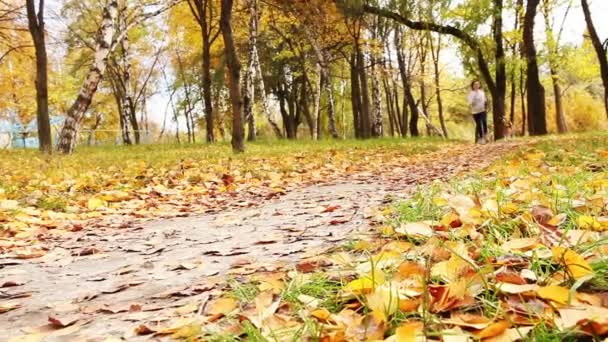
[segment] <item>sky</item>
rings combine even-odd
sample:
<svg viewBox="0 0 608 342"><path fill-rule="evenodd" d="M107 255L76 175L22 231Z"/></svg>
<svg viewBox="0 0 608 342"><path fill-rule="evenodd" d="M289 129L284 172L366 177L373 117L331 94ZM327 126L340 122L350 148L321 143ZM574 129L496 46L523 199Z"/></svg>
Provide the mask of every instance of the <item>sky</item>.
<svg viewBox="0 0 608 342"><path fill-rule="evenodd" d="M584 33L586 26L579 0L573 0L573 5L565 22L562 39L562 43L566 43L578 45L582 42ZM603 39L608 39L608 20L606 20L608 13L608 0L590 0L590 5L595 25L599 35ZM63 0L47 0L47 21L51 36L60 37L65 27L59 13ZM157 94L151 98L148 103L149 117L153 121L161 125L169 97L165 94ZM456 51L452 49L446 49L443 57L446 64L446 71L462 74L463 70ZM537 41L544 41L544 23L542 17L538 16L537 20L536 33ZM565 4L557 10L554 19L556 25L560 25L566 8ZM506 21L504 30L508 30L513 24Z"/></svg>

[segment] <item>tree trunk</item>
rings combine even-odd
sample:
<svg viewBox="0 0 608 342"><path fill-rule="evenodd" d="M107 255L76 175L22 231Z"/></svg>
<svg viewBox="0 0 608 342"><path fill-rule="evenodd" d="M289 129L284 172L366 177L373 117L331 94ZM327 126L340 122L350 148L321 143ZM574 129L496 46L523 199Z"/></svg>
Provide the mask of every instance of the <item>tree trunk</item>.
<svg viewBox="0 0 608 342"><path fill-rule="evenodd" d="M327 97L328 118L329 122L329 127L332 138L336 139L340 138L337 130L335 112L335 102L333 94L333 88L328 65L321 70L323 83Z"/></svg>
<svg viewBox="0 0 608 342"><path fill-rule="evenodd" d="M425 43L423 37L419 43L420 69L419 83L420 91L420 103L422 107L422 112L425 120L426 126L427 135L431 136L432 132L432 128L430 124L430 116L428 111L426 91L426 84L425 80L426 72L426 61L427 53Z"/></svg>
<svg viewBox="0 0 608 342"><path fill-rule="evenodd" d="M373 121L372 134L375 137L382 137L384 132L383 131L383 119L381 101L380 83L377 70L376 59L372 58L371 74L372 80L372 117Z"/></svg>
<svg viewBox="0 0 608 342"><path fill-rule="evenodd" d="M587 0L581 0L581 2L585 18L588 34L594 48L595 49L600 67L601 76L604 87L604 104L607 117L608 115L608 57L606 49L603 44L597 32L594 24L592 18L588 2Z"/></svg>
<svg viewBox="0 0 608 342"><path fill-rule="evenodd" d="M88 146L92 146L96 141L95 137L95 133L101 124L103 118L101 113L97 112L95 116L95 121L89 132L88 143L87 141Z"/></svg>
<svg viewBox="0 0 608 342"><path fill-rule="evenodd" d="M495 59L496 63L495 78L495 90L492 96L492 103L494 127L494 136L496 140L504 138L505 124L506 91L507 83L505 56L503 41L503 0L494 0L494 13L493 34L495 46Z"/></svg>
<svg viewBox="0 0 608 342"><path fill-rule="evenodd" d="M90 69L75 101L68 110L66 119L61 132L58 145L58 151L65 154L72 153L75 147L77 131L85 112L88 108L103 76L107 65L107 59L111 49L111 45L115 30L115 23L118 10L117 0L110 0L104 8L103 13L103 19L98 34L95 52L95 59Z"/></svg>
<svg viewBox="0 0 608 342"><path fill-rule="evenodd" d="M395 34L395 43L396 47L398 64L404 92L403 109L403 119L402 121L404 136L408 126L407 113L409 107L410 116L409 127L410 135L414 137L419 136L418 125L418 111L412 91L410 80L406 66L401 44L402 40L402 31Z"/></svg>
<svg viewBox="0 0 608 342"><path fill-rule="evenodd" d="M374 51L370 51L371 75L372 97L372 111L371 115L372 123L371 131L373 137L382 137L384 132L383 131L382 99L381 98L380 83L378 73L378 60L375 55ZM375 18L372 29L372 39L376 40L378 39L379 19Z"/></svg>
<svg viewBox="0 0 608 342"><path fill-rule="evenodd" d="M383 79L383 83L386 105L389 122L389 132L390 136L395 137L395 117L394 108L392 100L392 91L386 76Z"/></svg>
<svg viewBox="0 0 608 342"><path fill-rule="evenodd" d="M44 0L39 1L38 13L36 13L34 0L26 0L26 6L29 31L32 37L34 44L36 60L36 79L35 83L36 89L37 115L37 128L38 132L39 148L41 152L49 154L52 152L52 143L51 132L48 109L47 55L45 41L44 4Z"/></svg>
<svg viewBox="0 0 608 342"><path fill-rule="evenodd" d="M514 124L515 116L516 94L516 82L515 67L513 67L511 71L511 77L510 84L511 82L510 97L510 112L509 121L512 125ZM515 56L515 48L513 48L513 56Z"/></svg>
<svg viewBox="0 0 608 342"><path fill-rule="evenodd" d="M357 55L357 70L360 78L361 112L360 122L361 128L362 138L366 139L371 137L370 107L370 100L367 74L365 68L365 60L363 51L359 48Z"/></svg>
<svg viewBox="0 0 608 342"><path fill-rule="evenodd" d="M360 81L357 69L357 54L353 53L351 57L350 65L351 91L351 100L353 116L353 127L356 138L361 138L362 136L360 120L362 110L361 109L361 102L359 81Z"/></svg>
<svg viewBox="0 0 608 342"><path fill-rule="evenodd" d="M202 36L202 94L204 103L204 107L206 131L206 142L215 142L214 125L214 110L212 96L211 65L211 56L210 54L212 45L220 31L213 32L212 22L213 18L213 7L212 2L201 0L189 0L188 4L200 27Z"/></svg>
<svg viewBox="0 0 608 342"><path fill-rule="evenodd" d="M548 59L554 95L555 107L555 116L558 132L562 134L567 132L567 128L562 100L562 91L557 70L559 42L559 37L556 39L553 32L552 24L549 17L549 5L547 0L543 0L543 14L545 26L546 42L548 53Z"/></svg>
<svg viewBox="0 0 608 342"><path fill-rule="evenodd" d="M542 135L547 134L546 121L545 96L545 91L539 76L538 64L534 42L534 33L535 19L538 5L541 0L528 0L524 23L524 29L523 40L525 49L527 64L527 90L528 112L528 127L530 135Z"/></svg>
<svg viewBox="0 0 608 342"><path fill-rule="evenodd" d="M253 110L254 98L254 84L255 62L254 56L257 42L257 0L248 0L247 3L250 15L249 22L248 60L246 72L244 78L243 91L244 89L243 103L245 120L248 122L248 134L247 141L255 141L257 135L256 130L255 118Z"/></svg>
<svg viewBox="0 0 608 342"><path fill-rule="evenodd" d="M522 63L520 66L519 91L520 91L520 102L522 118L521 135L524 136L526 132L527 118L526 93L526 76L524 64ZM524 4L524 0L517 0L516 6L516 10L518 18L519 26L523 25L525 17ZM522 41L519 45L519 50L521 61L525 60L526 56L524 42Z"/></svg>
<svg viewBox="0 0 608 342"><path fill-rule="evenodd" d="M221 11L220 24L225 47L226 62L229 76L229 90L232 107L233 116L232 139L232 148L235 153L239 153L244 152L245 148L244 143L244 131L242 105L242 101L240 85L240 68L241 68L233 38L231 22L231 17L233 4L233 0L221 0Z"/></svg>
<svg viewBox="0 0 608 342"><path fill-rule="evenodd" d="M122 72L121 82L123 87L122 92L121 104L122 114L125 119L125 130L127 139L123 140L125 144L129 145L133 144L128 133L129 131L128 123L130 123L132 127L136 145L140 143L140 137L139 126L136 115L133 95L131 85L131 65L129 53L130 53L130 46L128 36L128 34L125 34L120 42L121 50L120 58L121 56L121 67L120 71ZM118 17L119 23L119 30L122 32L127 30L126 13L121 10Z"/></svg>
<svg viewBox="0 0 608 342"><path fill-rule="evenodd" d="M318 80L313 86L311 81L311 89L313 97L313 108L312 119L313 127L311 127L311 136L313 140L318 140L320 136L321 122L320 104L322 83L323 82L321 74L321 67L319 63L317 63L316 68L316 73Z"/></svg>
<svg viewBox="0 0 608 342"><path fill-rule="evenodd" d="M440 78L441 74L440 69L441 38L441 35L438 35L437 42L437 46L435 49L434 41L431 35L430 40L431 55L433 59L434 75L435 90L438 110L438 114L443 135L447 139L448 137L448 133L444 117L442 97L441 98Z"/></svg>
<svg viewBox="0 0 608 342"><path fill-rule="evenodd" d="M556 113L556 123L559 133L563 134L568 132L567 124L566 122L563 104L562 97L562 91L558 75L554 68L550 68L551 75L554 94L555 107Z"/></svg>

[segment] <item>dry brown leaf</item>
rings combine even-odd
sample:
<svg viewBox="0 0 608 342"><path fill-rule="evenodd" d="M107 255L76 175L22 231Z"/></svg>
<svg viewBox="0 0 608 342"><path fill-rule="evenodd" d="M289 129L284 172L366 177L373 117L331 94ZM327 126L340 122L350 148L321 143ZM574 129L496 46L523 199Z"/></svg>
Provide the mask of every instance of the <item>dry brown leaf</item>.
<svg viewBox="0 0 608 342"><path fill-rule="evenodd" d="M445 319L441 321L442 323L462 327L466 327L475 329L480 330L484 329L489 326L493 322L491 320L481 315L469 314L463 313L465 314L453 314L449 319Z"/></svg>
<svg viewBox="0 0 608 342"><path fill-rule="evenodd" d="M512 239L506 242L501 245L501 249L508 252L521 251L526 251L532 249L538 245L539 240L536 238L519 238L515 239Z"/></svg>
<svg viewBox="0 0 608 342"><path fill-rule="evenodd" d="M53 326L57 328L64 328L74 324L81 319L81 315L66 315L64 316L54 315L48 317L48 322Z"/></svg>
<svg viewBox="0 0 608 342"><path fill-rule="evenodd" d="M16 302L0 302L0 314L17 309L21 307L21 304L20 304Z"/></svg>
<svg viewBox="0 0 608 342"><path fill-rule="evenodd" d="M422 222L415 222L413 223L406 223L395 229L395 232L404 235L415 237L431 237L435 234L433 229L428 223Z"/></svg>
<svg viewBox="0 0 608 342"><path fill-rule="evenodd" d="M497 274L496 275L496 281L500 283L508 283L520 285L526 285L527 281L520 276L519 274L512 272L501 272Z"/></svg>
<svg viewBox="0 0 608 342"><path fill-rule="evenodd" d="M496 283L495 288L499 291L506 294L514 294L533 293L537 290L539 286L535 284L530 284L522 285L507 283Z"/></svg>
<svg viewBox="0 0 608 342"><path fill-rule="evenodd" d="M207 314L211 315L220 314L226 315L233 311L237 308L238 304L237 300L233 298L227 297L223 297L215 300L211 303L208 310L207 309Z"/></svg>
<svg viewBox="0 0 608 342"><path fill-rule="evenodd" d="M561 330L572 328L576 326L580 323L588 324L590 322L596 322L602 325L608 325L608 308L598 307L586 305L580 305L582 306L564 308L557 310L559 311L560 319L555 321L557 325Z"/></svg>

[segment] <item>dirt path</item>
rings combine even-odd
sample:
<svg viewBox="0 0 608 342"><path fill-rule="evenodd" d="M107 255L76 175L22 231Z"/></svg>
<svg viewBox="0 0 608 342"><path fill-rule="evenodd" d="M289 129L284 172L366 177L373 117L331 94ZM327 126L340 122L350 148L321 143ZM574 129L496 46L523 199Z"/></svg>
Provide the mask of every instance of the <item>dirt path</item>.
<svg viewBox="0 0 608 342"><path fill-rule="evenodd" d="M12 282L23 285L0 288L0 342L19 335L41 332L50 317L57 318L55 324L68 325L77 319L75 324L46 336L48 341L101 341L110 336L132 338L134 328L143 322L158 321L175 314L175 308L192 303L203 303L209 295L206 283L213 276L236 276L261 270L277 268L345 240L354 230L367 228L367 213L391 197L404 197L413 185L426 183L438 179L447 179L460 173L482 168L503 155L516 149L522 143L509 142L482 146L456 145L421 157L389 174L362 173L327 184L311 186L295 190L282 197L261 203L257 207L244 209L234 208L220 214L147 222L120 229L107 227L81 231L71 235L43 258L28 260L0 260L0 286ZM2 301L17 303L21 307L1 314Z"/></svg>

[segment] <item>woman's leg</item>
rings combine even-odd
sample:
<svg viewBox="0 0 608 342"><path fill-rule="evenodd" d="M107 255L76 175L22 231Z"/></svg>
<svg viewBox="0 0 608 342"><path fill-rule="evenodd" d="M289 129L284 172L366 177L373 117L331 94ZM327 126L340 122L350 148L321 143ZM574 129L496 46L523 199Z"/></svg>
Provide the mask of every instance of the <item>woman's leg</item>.
<svg viewBox="0 0 608 342"><path fill-rule="evenodd" d="M488 132L487 117L487 112L483 112L481 117L482 129L482 137L485 139L483 140L487 139Z"/></svg>
<svg viewBox="0 0 608 342"><path fill-rule="evenodd" d="M481 114L483 113L478 113L473 115L475 122L476 126L475 131L475 141L476 143L480 141L482 136L483 136L482 123L482 119Z"/></svg>

